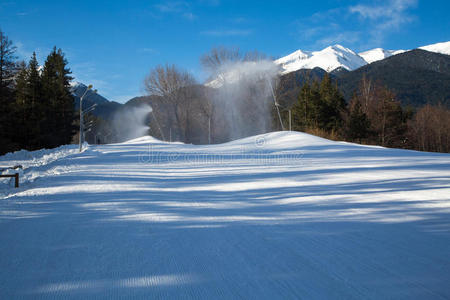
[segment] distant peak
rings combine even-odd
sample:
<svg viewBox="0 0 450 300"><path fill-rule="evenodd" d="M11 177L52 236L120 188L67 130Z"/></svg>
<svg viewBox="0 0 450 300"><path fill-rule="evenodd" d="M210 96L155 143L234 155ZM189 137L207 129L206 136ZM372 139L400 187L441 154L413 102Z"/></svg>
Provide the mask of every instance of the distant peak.
<svg viewBox="0 0 450 300"><path fill-rule="evenodd" d="M443 42L429 45L420 47L418 48L420 49L432 52L434 52L442 54L450 55L450 41L446 42Z"/></svg>
<svg viewBox="0 0 450 300"><path fill-rule="evenodd" d="M354 52L350 49L343 46L339 44L335 44L335 45L330 46L324 49L324 50L329 49L331 49L337 51L341 51L353 53L356 53Z"/></svg>

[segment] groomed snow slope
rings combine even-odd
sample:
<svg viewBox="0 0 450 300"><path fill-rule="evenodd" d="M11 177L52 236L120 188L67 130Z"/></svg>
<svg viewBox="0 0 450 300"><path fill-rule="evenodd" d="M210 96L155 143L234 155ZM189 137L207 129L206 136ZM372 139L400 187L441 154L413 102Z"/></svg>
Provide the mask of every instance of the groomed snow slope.
<svg viewBox="0 0 450 300"><path fill-rule="evenodd" d="M163 143L148 137L122 144L93 146L82 153L62 157L46 165L32 166L24 170L25 174L37 167L40 176L17 189L6 187L0 200L0 299L33 298L121 299L126 298L165 299L176 298L215 299L232 298L255 299L444 299L450 296L450 155L389 149L329 141L301 133L277 132L220 145L204 146Z"/></svg>

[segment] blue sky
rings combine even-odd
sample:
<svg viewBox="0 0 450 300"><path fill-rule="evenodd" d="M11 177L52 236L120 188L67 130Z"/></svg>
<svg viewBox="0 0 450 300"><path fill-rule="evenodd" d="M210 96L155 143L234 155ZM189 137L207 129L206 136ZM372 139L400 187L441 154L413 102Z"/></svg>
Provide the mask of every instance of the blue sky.
<svg viewBox="0 0 450 300"><path fill-rule="evenodd" d="M336 0L306 1L236 1L232 0L160 1L60 1L0 0L0 27L18 47L18 56L28 60L32 52L36 50L41 65L54 44L64 51L76 80L95 86L101 94L111 100L124 102L135 96L143 95L142 82L149 70L159 64L173 63L193 73L200 82L205 78L199 63L199 57L215 46L221 45L238 47L245 51L254 49L274 57L281 57L298 49L307 50L319 50L329 45L338 43L359 52L377 47L388 49L407 49L450 40L450 0L397 0L375 1L362 0L350 1Z"/></svg>

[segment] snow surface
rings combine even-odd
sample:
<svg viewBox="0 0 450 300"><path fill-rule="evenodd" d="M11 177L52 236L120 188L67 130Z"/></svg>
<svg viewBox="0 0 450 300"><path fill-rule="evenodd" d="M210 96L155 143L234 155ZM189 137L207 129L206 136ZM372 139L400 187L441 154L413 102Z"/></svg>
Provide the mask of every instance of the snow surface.
<svg viewBox="0 0 450 300"><path fill-rule="evenodd" d="M326 71L330 72L337 68L341 67L348 70L354 70L368 63L365 60L353 51L340 45L335 45L326 48L320 51L306 52L299 50L292 54L275 61L275 63L280 65L283 69L283 73L289 73L301 69L312 69L316 67L320 67Z"/></svg>
<svg viewBox="0 0 450 300"><path fill-rule="evenodd" d="M59 166L55 166L55 168L48 170L49 166L51 166L53 162L62 158L78 153L79 149L78 145L67 145L52 149L44 149L33 151L22 150L0 156L0 174L6 175L9 174L19 173L19 185L20 185L26 182L33 181L37 178L42 175L42 169L47 169L47 172L52 172L55 174L59 174L64 169ZM0 197L2 194L2 188L10 187L14 187L14 179L8 178L0 178ZM20 166L21 168L11 169L16 166ZM84 143L84 147L88 146Z"/></svg>
<svg viewBox="0 0 450 300"><path fill-rule="evenodd" d="M0 299L28 298L39 299L137 298L154 299L189 298L214 299L233 298L256 299L450 299L450 155L391 149L331 141L296 132L276 132L219 145L203 146L167 143L146 137L120 144L91 146L81 154L71 152L72 146L54 150L54 159L45 161L44 155L25 153L0 157L1 164L12 164L20 160L26 167L24 173L33 171L39 174L34 181L24 182L19 189L3 187L0 202Z"/></svg>
<svg viewBox="0 0 450 300"><path fill-rule="evenodd" d="M381 48L377 48L371 50L359 53L359 57L360 56L369 64L376 61L382 60L391 56L402 53L407 52L404 50L386 50Z"/></svg>
<svg viewBox="0 0 450 300"><path fill-rule="evenodd" d="M448 42L439 43L435 44L421 47L418 49L422 49L427 51L439 53L443 54L450 55L450 41Z"/></svg>

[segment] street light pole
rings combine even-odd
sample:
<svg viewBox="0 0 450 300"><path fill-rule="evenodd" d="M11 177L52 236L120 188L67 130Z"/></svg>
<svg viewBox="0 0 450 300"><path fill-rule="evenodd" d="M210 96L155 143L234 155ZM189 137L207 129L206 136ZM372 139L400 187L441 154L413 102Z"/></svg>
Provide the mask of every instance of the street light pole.
<svg viewBox="0 0 450 300"><path fill-rule="evenodd" d="M211 144L211 117L209 117L208 120L208 144Z"/></svg>
<svg viewBox="0 0 450 300"><path fill-rule="evenodd" d="M281 116L279 108L280 105L278 103L275 94L271 81L269 77L267 77L267 80L269 84L272 94L275 107L277 111L281 127L282 131L284 131L285 130Z"/></svg>
<svg viewBox="0 0 450 300"><path fill-rule="evenodd" d="M291 109L289 109L289 131L292 131L292 120Z"/></svg>
<svg viewBox="0 0 450 300"><path fill-rule="evenodd" d="M88 91L92 89L92 85L89 85L83 95L81 96L80 101L80 118L79 137L79 152L83 151L82 150L82 147L84 131L83 113L82 104L84 98Z"/></svg>

